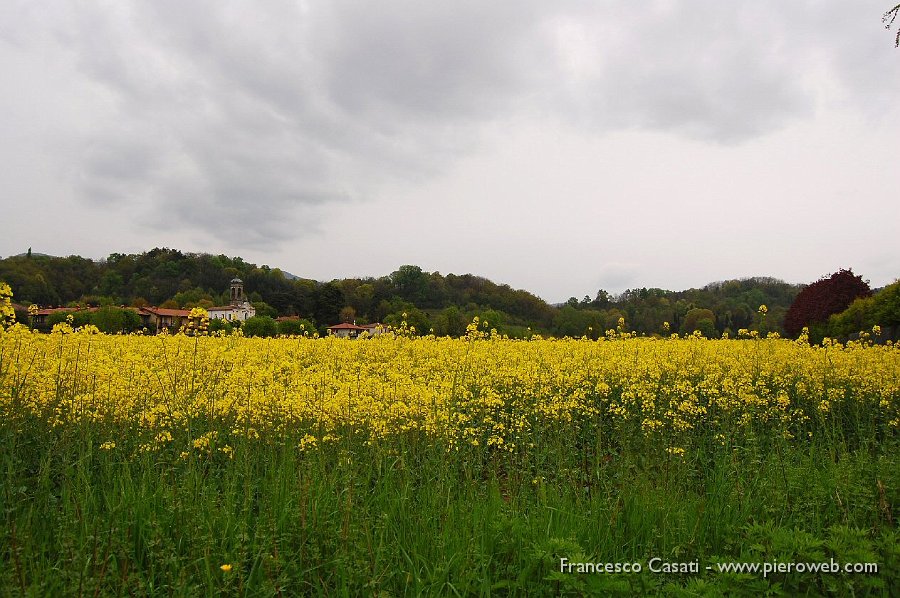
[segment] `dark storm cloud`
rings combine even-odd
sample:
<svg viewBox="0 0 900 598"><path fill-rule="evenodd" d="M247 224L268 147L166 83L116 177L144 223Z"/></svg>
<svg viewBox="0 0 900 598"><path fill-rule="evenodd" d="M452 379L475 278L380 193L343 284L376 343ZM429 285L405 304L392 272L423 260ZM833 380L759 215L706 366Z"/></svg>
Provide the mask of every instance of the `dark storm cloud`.
<svg viewBox="0 0 900 598"><path fill-rule="evenodd" d="M660 2L649 3L444 2L184 2L167 1L70 5L64 2L39 11L32 2L11 7L0 33L9 45L28 46L47 56L72 56L77 69L96 89L96 101L89 104L90 128L77 132L81 149L75 182L80 199L137 211L138 219L153 226L199 230L226 239L240 232L244 243L263 247L315 228L315 207L329 202L366 199L401 182L428 177L478 144L480 126L523 114L562 121L595 133L627 128L660 130L717 143L738 144L815 112L817 77L837 70L848 84L873 88L875 78L854 68L862 51L855 44L844 53L823 50L822 39L834 34L840 42L844 15L838 2L825 8L783 7L784 3Z"/></svg>

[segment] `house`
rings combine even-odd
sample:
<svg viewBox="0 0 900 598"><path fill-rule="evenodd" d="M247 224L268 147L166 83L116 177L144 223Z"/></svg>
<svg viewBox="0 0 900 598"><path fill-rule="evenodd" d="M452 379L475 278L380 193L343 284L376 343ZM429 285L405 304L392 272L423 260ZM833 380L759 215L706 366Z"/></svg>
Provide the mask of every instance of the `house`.
<svg viewBox="0 0 900 598"><path fill-rule="evenodd" d="M242 279L236 278L231 280L230 292L231 296L231 303L227 306L219 306L208 308L207 310L210 320L217 319L222 319L228 321L244 321L256 315L256 310L245 298Z"/></svg>
<svg viewBox="0 0 900 598"><path fill-rule="evenodd" d="M57 313L73 313L86 310L90 312L97 311L96 307L83 308L83 307L57 307L53 308L38 309L32 316L33 320L33 325L37 327L42 327L47 325L49 317Z"/></svg>
<svg viewBox="0 0 900 598"><path fill-rule="evenodd" d="M150 330L159 331L164 328L176 330L186 323L191 310L151 307L142 307L137 310L138 315L140 316L144 327Z"/></svg>
<svg viewBox="0 0 900 598"><path fill-rule="evenodd" d="M367 333L371 336L382 334L388 331L388 327L383 324L379 323L374 323L370 324L365 324L360 327L365 328Z"/></svg>
<svg viewBox="0 0 900 598"><path fill-rule="evenodd" d="M123 309L129 309L135 311L141 319L142 326L148 330L158 332L163 329L175 331L187 324L191 312L187 309L177 309L148 306L136 308L123 306ZM256 310L244 297L243 283L240 279L236 278L231 280L231 303L227 306L213 307L207 310L210 319L224 319L228 321L243 321L256 315ZM84 310L92 312L97 310L97 307L58 307L39 309L31 315L35 327L46 327L49 317L57 313L73 313Z"/></svg>
<svg viewBox="0 0 900 598"><path fill-rule="evenodd" d="M135 311L141 319L142 326L150 330L157 331L166 328L177 330L184 324L190 314L190 310L161 308L150 306L141 308L127 307L121 308ZM74 314L82 311L95 312L100 308L94 307L56 307L39 309L32 315L34 326L40 328L47 326L49 318L55 314L60 313L66 314L70 313Z"/></svg>
<svg viewBox="0 0 900 598"><path fill-rule="evenodd" d="M371 335L375 335L380 334L386 331L386 327L381 324L356 325L355 323L343 323L328 327L329 333L340 338L356 338L365 332Z"/></svg>
<svg viewBox="0 0 900 598"><path fill-rule="evenodd" d="M247 307L225 306L208 307L207 311L210 319L222 319L228 321L244 321L256 315L255 309L251 306Z"/></svg>

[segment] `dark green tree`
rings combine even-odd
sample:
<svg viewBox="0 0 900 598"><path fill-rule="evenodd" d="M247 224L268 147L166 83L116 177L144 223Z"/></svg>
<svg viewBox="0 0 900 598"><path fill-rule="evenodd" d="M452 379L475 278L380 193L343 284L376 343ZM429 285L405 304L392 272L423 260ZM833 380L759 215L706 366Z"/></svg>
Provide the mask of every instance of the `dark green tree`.
<svg viewBox="0 0 900 598"><path fill-rule="evenodd" d="M272 318L268 316L254 316L243 322L242 329L245 336L254 337L274 337L278 332L277 322Z"/></svg>
<svg viewBox="0 0 900 598"><path fill-rule="evenodd" d="M444 309L439 315L434 318L433 326L437 335L441 336L460 337L466 335L466 328L471 319L466 317L457 306L451 306Z"/></svg>
<svg viewBox="0 0 900 598"><path fill-rule="evenodd" d="M108 334L127 333L141 329L141 320L137 313L133 310L120 308L109 306L105 306L90 314L90 322L103 332Z"/></svg>
<svg viewBox="0 0 900 598"><path fill-rule="evenodd" d="M712 310L703 308L693 308L687 312L681 325L680 330L681 334L690 334L699 329L708 338L717 336L715 333L715 315Z"/></svg>
<svg viewBox="0 0 900 598"><path fill-rule="evenodd" d="M412 303L421 304L426 300L426 290L428 286L428 277L419 266L411 265L403 265L396 271L391 274L390 279L395 288L398 295L403 299Z"/></svg>
<svg viewBox="0 0 900 598"><path fill-rule="evenodd" d="M304 336L306 335L311 336L316 332L316 328L314 324L308 320L302 319L293 319L291 320L283 320L277 323L278 333L284 335Z"/></svg>
<svg viewBox="0 0 900 598"><path fill-rule="evenodd" d="M278 315L278 311L274 307L263 301L254 301L252 304L256 312L256 316L265 316L275 319Z"/></svg>
<svg viewBox="0 0 900 598"><path fill-rule="evenodd" d="M343 294L339 286L335 282L330 282L319 286L315 291L313 300L314 306L314 310L313 314L314 318L320 325L329 326L338 323L341 309L344 307L344 299Z"/></svg>

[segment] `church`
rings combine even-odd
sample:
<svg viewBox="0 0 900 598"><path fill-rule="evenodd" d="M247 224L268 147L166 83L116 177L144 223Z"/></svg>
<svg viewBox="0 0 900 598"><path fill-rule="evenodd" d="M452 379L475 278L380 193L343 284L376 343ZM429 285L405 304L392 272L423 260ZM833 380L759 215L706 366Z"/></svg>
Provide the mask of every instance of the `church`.
<svg viewBox="0 0 900 598"><path fill-rule="evenodd" d="M244 294L243 281L238 278L231 279L230 290L230 305L224 306L210 307L207 311L210 319L222 319L228 321L244 321L256 315L255 309L247 299Z"/></svg>

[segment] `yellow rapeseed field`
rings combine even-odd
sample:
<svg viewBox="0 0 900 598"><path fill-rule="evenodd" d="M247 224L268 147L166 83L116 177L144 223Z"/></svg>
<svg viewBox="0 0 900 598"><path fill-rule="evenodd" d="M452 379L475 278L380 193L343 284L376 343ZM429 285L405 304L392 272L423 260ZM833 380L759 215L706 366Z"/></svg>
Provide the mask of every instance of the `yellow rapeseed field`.
<svg viewBox="0 0 900 598"><path fill-rule="evenodd" d="M265 339L200 335L114 336L60 325L52 334L37 334L20 325L0 332L0 405L7 416L39 418L56 427L94 421L103 430L102 449L122 450L124 438L139 438L134 450L158 450L189 431L190 443L175 450L232 452L227 437L257 438L277 435L297 437L297 449L307 451L352 435L369 443L414 433L438 440L450 450L473 447L510 452L528 450L554 430L590 429L596 443L638 438L677 456L704 438L724 444L763 433L801 441L822 434L844 434L861 425L881 435L895 435L900 427L900 350L895 346L858 342L820 346L781 339L706 340L701 338L638 338L612 332L597 342L584 339L513 340L471 330L465 339L384 335L372 339L304 338Z"/></svg>

